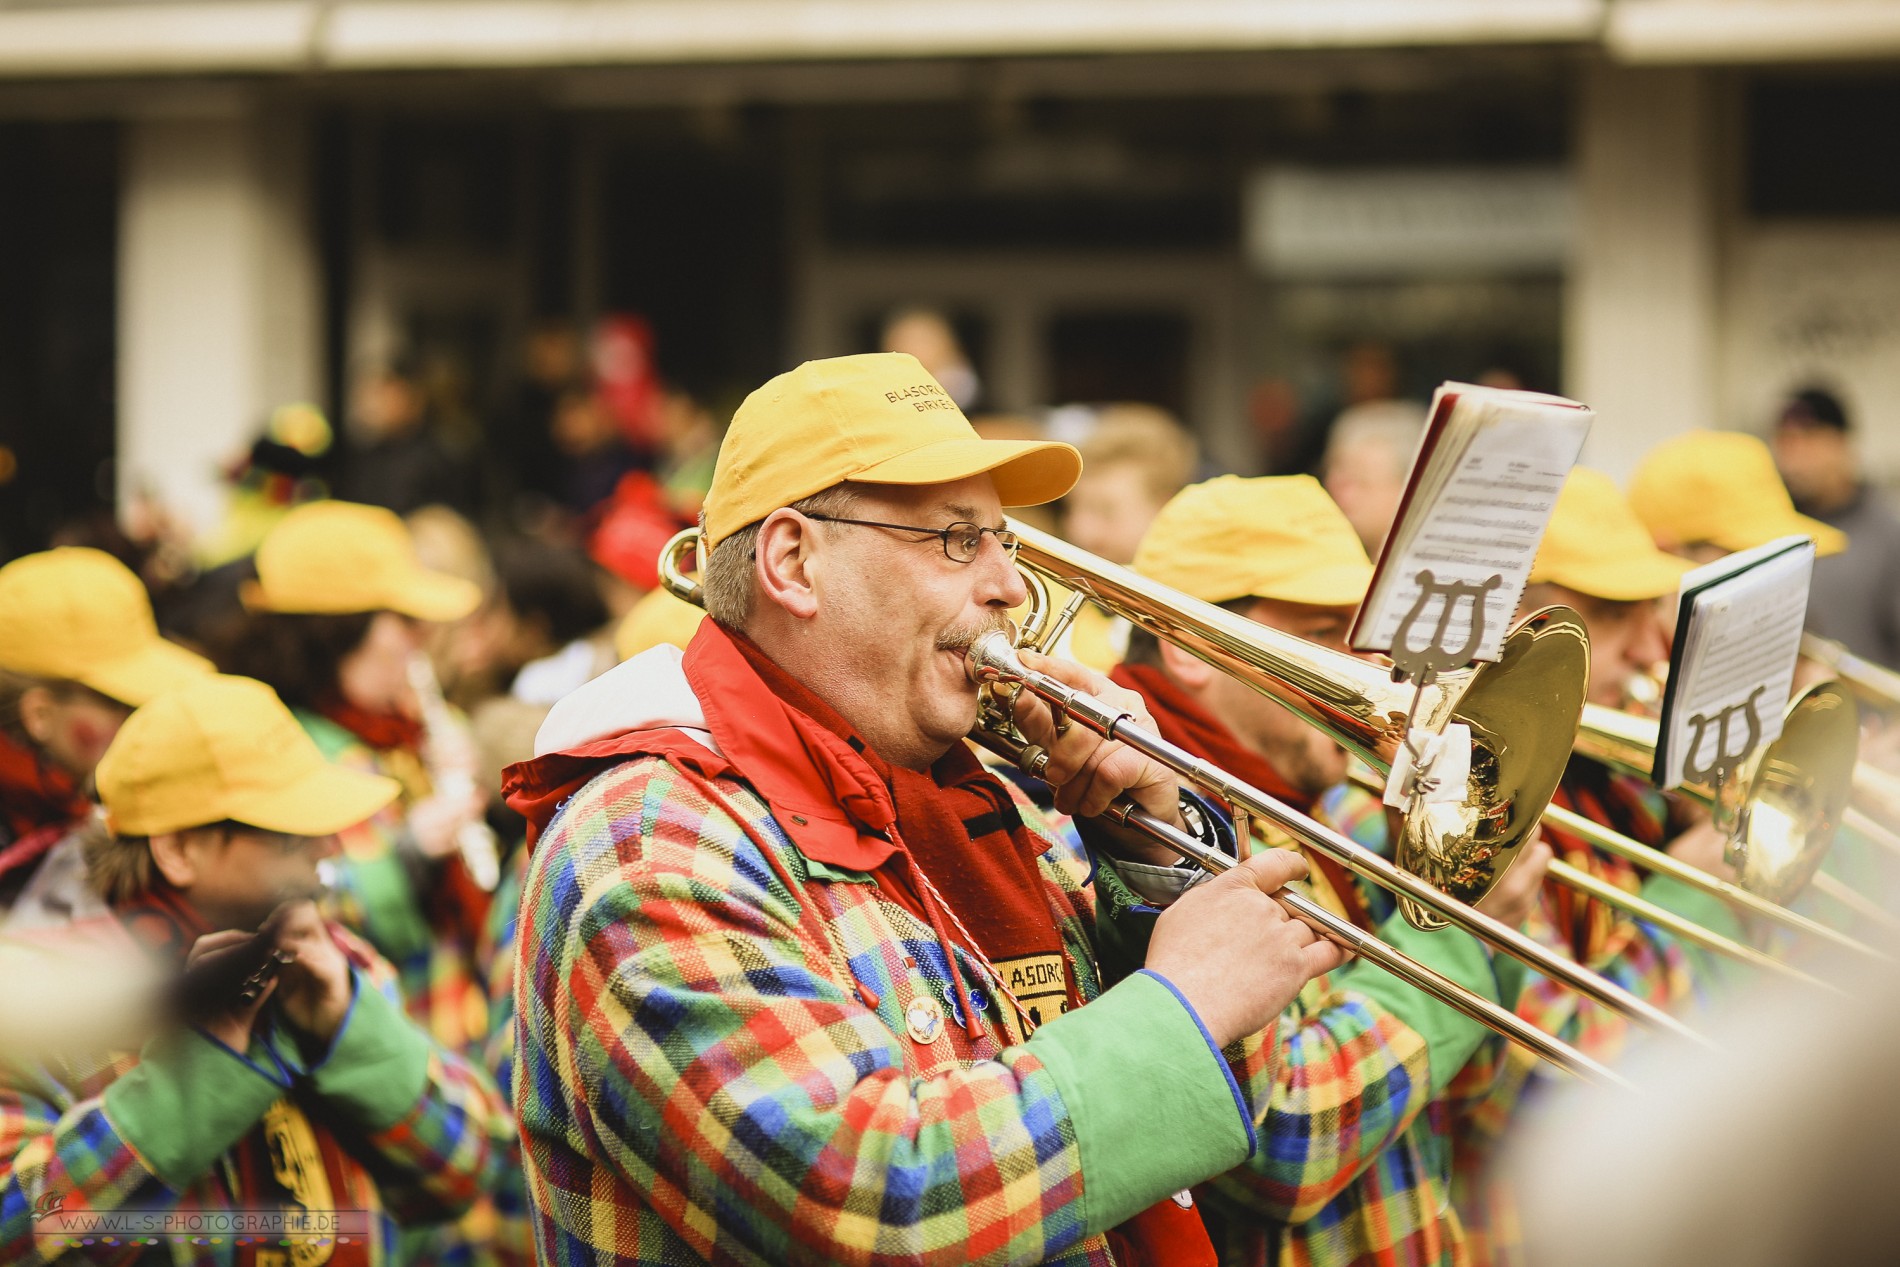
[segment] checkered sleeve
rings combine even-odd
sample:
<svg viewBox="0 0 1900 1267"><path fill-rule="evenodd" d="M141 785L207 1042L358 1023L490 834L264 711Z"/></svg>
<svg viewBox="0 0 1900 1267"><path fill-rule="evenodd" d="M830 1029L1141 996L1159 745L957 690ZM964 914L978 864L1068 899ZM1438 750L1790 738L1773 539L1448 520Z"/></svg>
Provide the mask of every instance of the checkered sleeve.
<svg viewBox="0 0 1900 1267"><path fill-rule="evenodd" d="M1431 1096L1426 1043L1418 1033L1369 998L1345 988L1337 975L1312 981L1272 1029L1229 1048L1229 1061L1269 1083L1251 1088L1255 1102L1267 1102L1258 1151L1249 1164L1214 1181L1216 1190L1226 1200L1278 1224L1298 1224L1314 1217L1406 1130ZM1253 1050L1278 1041L1278 1061Z"/></svg>
<svg viewBox="0 0 1900 1267"><path fill-rule="evenodd" d="M34 1236L55 1226L53 1208L68 1213L110 1210L129 1204L161 1209L177 1203L180 1194L162 1184L110 1122L99 1097L75 1099L63 1088L44 1080L8 1074L0 1074L0 1262L34 1265L64 1254L66 1241Z"/></svg>
<svg viewBox="0 0 1900 1267"><path fill-rule="evenodd" d="M1038 1263L1055 1257L1133 1211L1089 1205L1077 1126L1043 1037L987 1060L939 1062L930 1073L914 1071L904 1042L867 1003L833 945L826 913L769 816L746 820L673 766L650 757L621 766L573 797L537 849L520 918L516 1100L546 1263L682 1260L760 1263ZM1237 1140L1246 1145L1227 1090L1219 1090ZM1143 1006L1165 1007L1160 986ZM1207 1050L1198 1035L1176 1048Z"/></svg>
<svg viewBox="0 0 1900 1267"><path fill-rule="evenodd" d="M507 1103L488 1076L473 1063L433 1042L402 1011L393 969L361 941L335 929L359 969L358 995L328 1058L313 1076L318 1092L361 1127L362 1159L376 1177L385 1206L403 1224L431 1223L458 1217L480 1193L495 1186L516 1134Z"/></svg>

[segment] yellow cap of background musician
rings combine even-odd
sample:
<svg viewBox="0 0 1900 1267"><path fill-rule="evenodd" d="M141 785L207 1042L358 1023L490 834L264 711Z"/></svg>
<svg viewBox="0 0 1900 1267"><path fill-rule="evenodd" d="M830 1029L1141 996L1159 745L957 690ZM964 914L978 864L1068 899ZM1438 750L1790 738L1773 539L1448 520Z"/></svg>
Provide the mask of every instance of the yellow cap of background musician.
<svg viewBox="0 0 1900 1267"><path fill-rule="evenodd" d="M97 767L96 787L113 831L125 836L147 836L232 820L272 832L321 838L367 820L394 800L401 788L394 780L328 763L286 706L267 685L245 677L206 675L137 709L120 730Z"/></svg>
<svg viewBox="0 0 1900 1267"><path fill-rule="evenodd" d="M1562 488L1528 580L1532 583L1551 583L1606 601L1652 600L1674 593L1691 564L1659 549L1638 517L1608 475L1588 468L1574 468Z"/></svg>
<svg viewBox="0 0 1900 1267"><path fill-rule="evenodd" d="M1820 555L1836 554L1848 546L1847 536L1838 529L1797 512L1766 445L1756 437L1737 432L1696 430L1664 442L1651 451L1639 466L1630 486L1629 502L1658 545L1666 549L1708 543L1730 552L1749 549L1790 534L1811 536Z"/></svg>
<svg viewBox="0 0 1900 1267"><path fill-rule="evenodd" d="M1211 604L1250 596L1320 606L1355 606L1364 598L1373 570L1363 545L1340 509L1316 479L1305 475L1249 478L1227 475L1187 487L1162 507L1139 546L1132 566L1138 573Z"/></svg>
<svg viewBox="0 0 1900 1267"><path fill-rule="evenodd" d="M453 621L471 613L480 602L481 590L470 581L422 567L407 525L388 509L340 501L317 501L293 508L268 532L255 553L258 581L245 585L241 599L251 610L309 614L343 614L389 610L424 621Z"/></svg>
<svg viewBox="0 0 1900 1267"><path fill-rule="evenodd" d="M989 473L1004 506L1034 505L1061 497L1073 486L1082 466L1075 448L1059 442L987 440L978 436L960 409L914 357L900 353L877 353L810 361L765 383L746 398L734 415L720 449L703 510L705 545L710 550L731 534L789 505L845 481L900 485L940 484Z"/></svg>
<svg viewBox="0 0 1900 1267"><path fill-rule="evenodd" d="M137 575L111 555L91 548L66 547L20 557L0 569L0 668L34 677L72 681L133 707L213 669L208 661L159 637L148 593Z"/></svg>
<svg viewBox="0 0 1900 1267"><path fill-rule="evenodd" d="M619 659L624 661L656 645L669 644L685 650L705 617L703 609L676 597L664 588L651 591L634 604L617 628L614 637L614 648Z"/></svg>

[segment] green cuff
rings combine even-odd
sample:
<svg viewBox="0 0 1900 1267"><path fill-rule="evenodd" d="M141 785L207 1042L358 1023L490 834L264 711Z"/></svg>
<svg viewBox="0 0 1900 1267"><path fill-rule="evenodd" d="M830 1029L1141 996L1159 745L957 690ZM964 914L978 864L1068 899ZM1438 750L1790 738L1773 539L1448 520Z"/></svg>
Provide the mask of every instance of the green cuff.
<svg viewBox="0 0 1900 1267"><path fill-rule="evenodd" d="M154 1176L174 1191L183 1191L203 1177L219 1157L241 1140L272 1104L285 1095L285 1090L225 1047L192 1030L176 1030L149 1041L141 1053L140 1064L107 1087L103 1097L106 1118Z"/></svg>
<svg viewBox="0 0 1900 1267"><path fill-rule="evenodd" d="M1026 1043L1053 1078L1073 1123L1081 1160L1086 1228L1090 1235L1110 1229L1169 1195L1241 1164L1252 1154L1256 1143L1252 1121L1231 1071L1194 1012L1166 979L1145 971L1133 975L1086 1006L1067 1013L1038 1029Z"/></svg>
<svg viewBox="0 0 1900 1267"><path fill-rule="evenodd" d="M352 1004L326 1058L311 1072L316 1092L339 1107L365 1130L372 1132L388 1129L410 1113L422 1097L427 1083L431 1043L397 1006L359 975Z"/></svg>
<svg viewBox="0 0 1900 1267"><path fill-rule="evenodd" d="M1344 988L1370 999L1425 1039L1433 1096L1441 1092L1477 1050L1490 1032L1487 1027L1372 964L1360 959L1343 970L1337 978ZM1378 936L1394 948L1492 1002L1498 1002L1496 975L1481 942L1456 927L1427 932L1416 929L1401 914L1395 913L1380 926Z"/></svg>

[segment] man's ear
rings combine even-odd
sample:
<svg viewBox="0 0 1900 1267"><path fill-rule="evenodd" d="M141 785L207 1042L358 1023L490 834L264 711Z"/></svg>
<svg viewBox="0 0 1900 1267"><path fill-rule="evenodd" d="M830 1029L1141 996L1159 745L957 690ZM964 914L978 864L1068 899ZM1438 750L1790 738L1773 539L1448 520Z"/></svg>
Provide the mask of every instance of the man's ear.
<svg viewBox="0 0 1900 1267"><path fill-rule="evenodd" d="M193 847L186 832L171 832L152 835L149 839L149 845L154 862L160 873L174 888L186 892L197 881L201 851Z"/></svg>
<svg viewBox="0 0 1900 1267"><path fill-rule="evenodd" d="M812 573L814 533L811 523L789 508L775 511L761 523L755 550L755 578L765 599L799 619L811 619L818 611Z"/></svg>
<svg viewBox="0 0 1900 1267"><path fill-rule="evenodd" d="M1162 667L1168 674L1188 690L1197 692L1204 689L1212 680L1217 671L1201 659L1165 640L1159 640L1159 651Z"/></svg>

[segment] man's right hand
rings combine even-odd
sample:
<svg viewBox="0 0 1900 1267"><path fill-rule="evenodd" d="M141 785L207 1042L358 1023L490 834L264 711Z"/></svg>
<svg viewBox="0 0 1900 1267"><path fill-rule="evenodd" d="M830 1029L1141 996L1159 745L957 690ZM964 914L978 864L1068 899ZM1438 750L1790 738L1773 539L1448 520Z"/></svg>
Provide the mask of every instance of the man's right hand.
<svg viewBox="0 0 1900 1267"><path fill-rule="evenodd" d="M1341 966L1345 952L1291 916L1268 894L1307 874L1307 863L1296 851L1276 849L1261 852L1227 872L1187 891L1159 917L1152 934L1145 966L1171 982L1199 1016L1214 1041L1221 1046L1265 1028L1282 1014L1308 980Z"/></svg>
<svg viewBox="0 0 1900 1267"><path fill-rule="evenodd" d="M202 1028L235 1052L243 1053L247 1050L254 1022L275 989L277 982L273 979L267 983L255 999L247 1004L234 998L229 1008L205 1020ZM206 955L250 940L257 935L239 930L227 930L199 936L188 953L186 963L187 970Z"/></svg>

